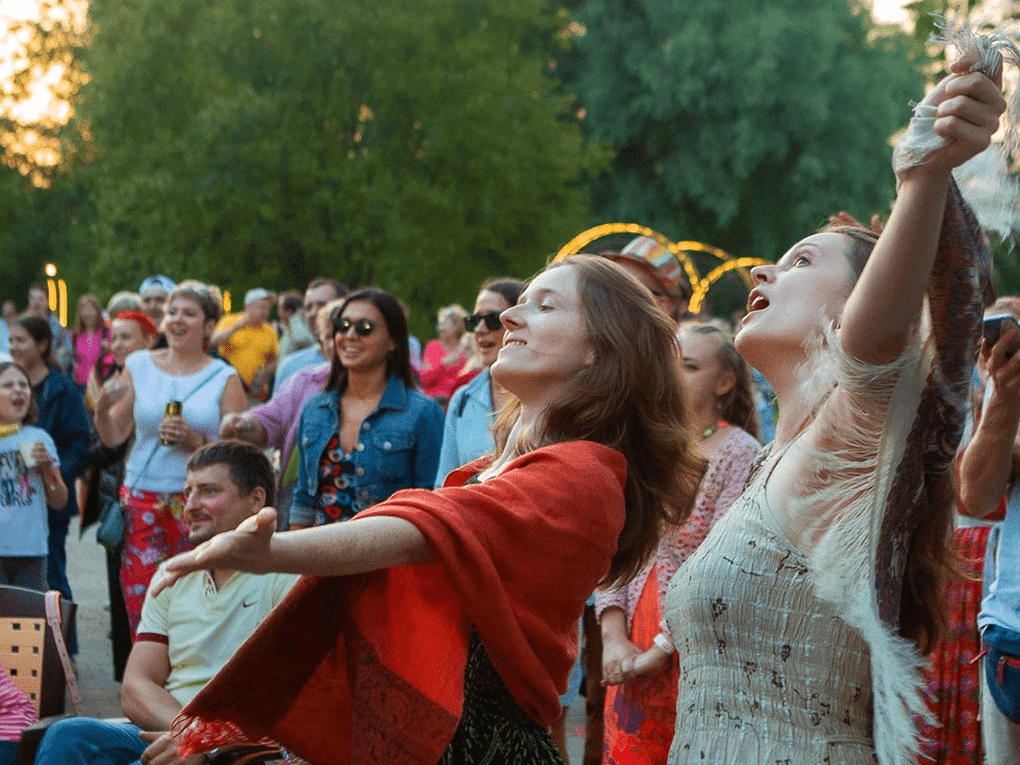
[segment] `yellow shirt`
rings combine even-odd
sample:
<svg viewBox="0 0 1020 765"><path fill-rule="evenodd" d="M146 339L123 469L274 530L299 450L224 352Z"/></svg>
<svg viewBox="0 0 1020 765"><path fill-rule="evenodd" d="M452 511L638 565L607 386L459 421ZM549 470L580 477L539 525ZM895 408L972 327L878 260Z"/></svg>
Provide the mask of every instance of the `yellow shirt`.
<svg viewBox="0 0 1020 765"><path fill-rule="evenodd" d="M218 348L220 356L234 367L245 384L250 390L255 374L259 368L274 363L278 352L278 338L272 327L267 322L255 327L242 327ZM223 316L216 326L216 331L230 329L243 319L244 313L236 313Z"/></svg>

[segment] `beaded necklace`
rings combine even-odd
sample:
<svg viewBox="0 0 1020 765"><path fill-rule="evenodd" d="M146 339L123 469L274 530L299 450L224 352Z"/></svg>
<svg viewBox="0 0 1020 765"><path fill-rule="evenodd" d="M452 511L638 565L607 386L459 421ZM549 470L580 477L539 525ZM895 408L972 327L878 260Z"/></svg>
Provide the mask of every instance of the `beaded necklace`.
<svg viewBox="0 0 1020 765"><path fill-rule="evenodd" d="M725 421L721 421L715 425L704 428L701 432L701 440L706 440L720 429L725 427L729 424Z"/></svg>

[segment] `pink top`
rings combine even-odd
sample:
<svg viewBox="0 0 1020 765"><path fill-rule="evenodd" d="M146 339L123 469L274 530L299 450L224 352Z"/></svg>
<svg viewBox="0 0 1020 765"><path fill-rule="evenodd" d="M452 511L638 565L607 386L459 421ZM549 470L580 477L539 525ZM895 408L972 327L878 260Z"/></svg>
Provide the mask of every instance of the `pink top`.
<svg viewBox="0 0 1020 765"><path fill-rule="evenodd" d="M426 345L423 355L423 360L420 376L423 392L430 397L441 400L445 404L459 386L465 384L466 380L461 377L461 372L467 360L465 355L461 354L460 359L456 364L449 366L443 365L442 361L447 352L443 348L439 340L434 339Z"/></svg>
<svg viewBox="0 0 1020 765"><path fill-rule="evenodd" d="M0 741L18 742L23 730L38 720L38 715L33 705L25 695L16 687L4 669L0 666Z"/></svg>
<svg viewBox="0 0 1020 765"><path fill-rule="evenodd" d="M75 360L72 377L75 383L81 386L87 385L89 374L100 358L102 341L106 338L106 331L103 326L91 333L83 332L74 334L74 344Z"/></svg>
<svg viewBox="0 0 1020 765"><path fill-rule="evenodd" d="M670 534L664 535L654 556L631 582L624 586L604 591L596 590L596 611L599 617L606 608L620 607L626 614L629 634L631 620L653 566L657 566L660 604L664 602L667 587L680 565L692 555L714 525L742 492L756 456L761 447L755 439L742 429L731 426L729 434L716 450L701 481L693 510L684 526ZM664 618L661 627L666 631Z"/></svg>

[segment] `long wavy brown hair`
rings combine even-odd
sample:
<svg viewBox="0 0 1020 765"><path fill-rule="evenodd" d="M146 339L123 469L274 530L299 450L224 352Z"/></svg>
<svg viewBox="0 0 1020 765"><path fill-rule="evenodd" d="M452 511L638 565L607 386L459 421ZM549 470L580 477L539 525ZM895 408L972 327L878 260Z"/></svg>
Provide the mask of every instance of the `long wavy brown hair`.
<svg viewBox="0 0 1020 765"><path fill-rule="evenodd" d="M924 520L913 533L909 545L899 615L899 634L915 643L923 654L928 654L945 634L948 626L944 600L946 587L949 581L963 577L964 568L954 542L954 521L957 493L955 470L951 466L940 472L926 470L926 501L929 509L923 516ZM865 226L844 211L832 217L822 231L843 234L852 239L847 254L854 280L859 278L883 228L879 215L873 216L869 226Z"/></svg>
<svg viewBox="0 0 1020 765"><path fill-rule="evenodd" d="M576 269L581 304L595 360L561 388L550 403L540 426L527 442L516 444L515 453L520 455L544 445L577 440L593 441L620 451L627 461L627 477L625 489L626 517L605 584L621 584L634 577L655 550L662 530L669 524L681 525L689 515L704 468L704 462L692 453L688 430L688 412L681 382L679 346L674 327L653 301L649 292L620 267L603 258L577 254L548 267ZM516 401L503 410L495 429L496 453L502 453L521 408Z"/></svg>

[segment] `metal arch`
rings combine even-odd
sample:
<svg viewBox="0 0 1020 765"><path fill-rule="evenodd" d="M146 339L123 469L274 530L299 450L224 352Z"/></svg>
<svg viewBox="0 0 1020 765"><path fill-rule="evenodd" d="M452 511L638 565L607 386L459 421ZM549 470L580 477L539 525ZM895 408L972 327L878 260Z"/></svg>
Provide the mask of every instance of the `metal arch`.
<svg viewBox="0 0 1020 765"><path fill-rule="evenodd" d="M673 253L681 263L689 280L692 285L697 283L700 277L694 264L686 254L673 242L663 235L650 228L632 223L607 223L590 228L582 232L573 238L558 251L552 262L556 262L579 252L590 243L602 237L617 233L629 233L647 236L654 239Z"/></svg>
<svg viewBox="0 0 1020 765"><path fill-rule="evenodd" d="M747 268L759 265L766 265L770 262L762 258L750 257L729 260L714 269L703 279L699 280L691 299L689 309L693 313L698 313L702 303L711 286L726 273L732 270L737 270L742 276L746 274L748 279L750 279Z"/></svg>
<svg viewBox="0 0 1020 765"><path fill-rule="evenodd" d="M675 242L656 231L640 224L618 222L597 225L586 230L575 236L558 251L552 261L553 263L580 252L593 241L612 234L625 233L648 236L670 250L679 260L693 289L691 304L691 310L696 312L712 284L728 271L736 270L749 290L753 285L753 280L747 270L748 266L763 264L769 262L759 258L735 258L720 248L692 240L686 240ZM702 278L695 265L686 252L703 252L724 261L722 265L711 271L708 276Z"/></svg>

